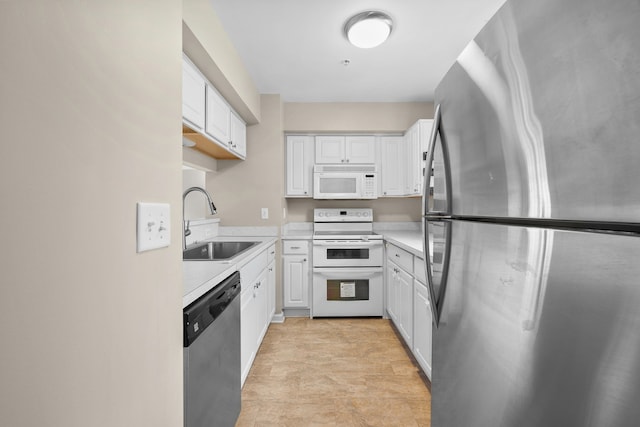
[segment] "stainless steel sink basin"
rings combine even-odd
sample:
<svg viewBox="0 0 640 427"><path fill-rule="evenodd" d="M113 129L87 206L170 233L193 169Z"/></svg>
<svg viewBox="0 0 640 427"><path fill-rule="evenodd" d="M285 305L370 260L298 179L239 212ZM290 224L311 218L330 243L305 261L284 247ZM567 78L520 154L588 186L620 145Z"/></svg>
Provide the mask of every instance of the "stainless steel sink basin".
<svg viewBox="0 0 640 427"><path fill-rule="evenodd" d="M207 242L203 243L195 244L183 251L183 260L229 260L261 242Z"/></svg>

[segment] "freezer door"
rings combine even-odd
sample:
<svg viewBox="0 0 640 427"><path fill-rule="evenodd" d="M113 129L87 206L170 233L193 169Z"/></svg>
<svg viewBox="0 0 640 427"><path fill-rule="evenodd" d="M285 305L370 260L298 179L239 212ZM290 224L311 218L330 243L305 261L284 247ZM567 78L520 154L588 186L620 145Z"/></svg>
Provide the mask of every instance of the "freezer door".
<svg viewBox="0 0 640 427"><path fill-rule="evenodd" d="M444 303L441 309L439 327L434 330L432 386L432 418L434 427L473 426L477 427L604 426L636 426L640 417L640 315L640 238L633 236L555 230L455 221L451 224L451 252Z"/></svg>
<svg viewBox="0 0 640 427"><path fill-rule="evenodd" d="M451 214L499 217L547 218L571 220L638 222L640 217L640 143L640 80L637 73L640 68L640 4L639 0L595 1L571 0L545 0L539 1L509 0L462 53L436 90L435 99L441 110L440 133L448 148L451 171Z"/></svg>
<svg viewBox="0 0 640 427"><path fill-rule="evenodd" d="M450 177L449 173L450 169L447 148L440 131L441 121L440 105L437 105L434 114L434 121L427 150L426 164L423 183L422 212L422 216L432 216L436 215L445 216L450 214Z"/></svg>

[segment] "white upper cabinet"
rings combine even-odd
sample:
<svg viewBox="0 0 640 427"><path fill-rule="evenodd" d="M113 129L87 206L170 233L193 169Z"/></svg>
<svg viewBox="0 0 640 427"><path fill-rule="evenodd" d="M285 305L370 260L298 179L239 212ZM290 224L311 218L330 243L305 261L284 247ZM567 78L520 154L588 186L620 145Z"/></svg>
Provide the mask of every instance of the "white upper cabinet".
<svg viewBox="0 0 640 427"><path fill-rule="evenodd" d="M353 163L360 164L365 163L376 163L375 146L375 136L317 136L315 140L315 164Z"/></svg>
<svg viewBox="0 0 640 427"><path fill-rule="evenodd" d="M406 144L408 152L408 162L406 170L406 176L405 195L422 195L423 176L426 163L424 159L424 154L427 150L433 122L433 119L422 119L413 124L405 134Z"/></svg>
<svg viewBox="0 0 640 427"><path fill-rule="evenodd" d="M188 58L183 54L182 104L183 114L183 137L195 143L193 148L217 159L246 159L246 125L226 101Z"/></svg>
<svg viewBox="0 0 640 427"><path fill-rule="evenodd" d="M315 162L319 164L334 163L345 163L345 136L317 136L315 139Z"/></svg>
<svg viewBox="0 0 640 427"><path fill-rule="evenodd" d="M375 163L376 159L375 146L375 136L347 136L345 139L345 146L346 162L351 163L366 164Z"/></svg>
<svg viewBox="0 0 640 427"><path fill-rule="evenodd" d="M182 72L182 85L183 89L182 102L183 121L195 130L203 131L205 124L205 90L206 84L205 80L194 65L183 55Z"/></svg>
<svg viewBox="0 0 640 427"><path fill-rule="evenodd" d="M247 157L246 156L246 124L235 113L231 112L230 117L230 134L231 150L243 158Z"/></svg>
<svg viewBox="0 0 640 427"><path fill-rule="evenodd" d="M211 85L207 85L206 92L206 117L205 132L213 138L223 145L227 145L230 150L231 147L231 118L232 114L229 106L224 99Z"/></svg>
<svg viewBox="0 0 640 427"><path fill-rule="evenodd" d="M286 140L286 197L313 197L313 176L314 154L314 137L305 135L289 135Z"/></svg>
<svg viewBox="0 0 640 427"><path fill-rule="evenodd" d="M381 154L380 162L381 168L380 172L381 176L381 197L392 196L403 196L405 188L406 168L405 143L403 136L389 136L380 138Z"/></svg>

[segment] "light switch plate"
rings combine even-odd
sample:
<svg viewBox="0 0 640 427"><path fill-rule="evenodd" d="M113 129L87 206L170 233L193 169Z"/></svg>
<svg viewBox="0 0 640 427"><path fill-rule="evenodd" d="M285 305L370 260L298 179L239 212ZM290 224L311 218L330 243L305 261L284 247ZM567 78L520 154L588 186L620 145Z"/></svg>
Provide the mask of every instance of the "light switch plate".
<svg viewBox="0 0 640 427"><path fill-rule="evenodd" d="M149 203L137 202L137 252L141 252L163 247L170 246L170 205L165 203Z"/></svg>

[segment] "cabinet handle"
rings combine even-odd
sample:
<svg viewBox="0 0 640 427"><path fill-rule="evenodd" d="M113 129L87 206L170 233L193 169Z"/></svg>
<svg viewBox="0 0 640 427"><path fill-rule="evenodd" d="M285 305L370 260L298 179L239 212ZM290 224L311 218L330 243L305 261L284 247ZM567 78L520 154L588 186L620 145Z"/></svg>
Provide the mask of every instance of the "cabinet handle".
<svg viewBox="0 0 640 427"><path fill-rule="evenodd" d="M342 159L341 162L344 163L345 161L346 160Z"/></svg>
<svg viewBox="0 0 640 427"><path fill-rule="evenodd" d="M307 259L305 258L304 257L303 262L307 262Z"/></svg>
<svg viewBox="0 0 640 427"><path fill-rule="evenodd" d="M291 249L299 249L302 247L298 246L292 246Z"/></svg>
<svg viewBox="0 0 640 427"><path fill-rule="evenodd" d="M348 164L350 160L348 159L346 159L346 161Z"/></svg>
<svg viewBox="0 0 640 427"><path fill-rule="evenodd" d="M395 256L395 257L400 258L400 255L396 253Z"/></svg>

